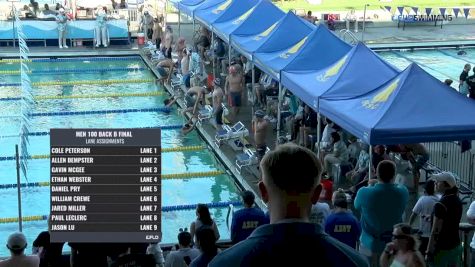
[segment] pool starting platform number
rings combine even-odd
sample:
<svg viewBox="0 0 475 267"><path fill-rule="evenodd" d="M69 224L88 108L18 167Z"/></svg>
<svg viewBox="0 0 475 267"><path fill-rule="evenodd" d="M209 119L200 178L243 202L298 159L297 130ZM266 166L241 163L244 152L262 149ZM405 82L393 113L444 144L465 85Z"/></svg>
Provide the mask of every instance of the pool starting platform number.
<svg viewBox="0 0 475 267"><path fill-rule="evenodd" d="M51 129L50 134L50 169L51 173L50 180L51 201L50 210L50 224L51 242L87 242L142 243L158 242L161 235L161 136L160 129Z"/></svg>

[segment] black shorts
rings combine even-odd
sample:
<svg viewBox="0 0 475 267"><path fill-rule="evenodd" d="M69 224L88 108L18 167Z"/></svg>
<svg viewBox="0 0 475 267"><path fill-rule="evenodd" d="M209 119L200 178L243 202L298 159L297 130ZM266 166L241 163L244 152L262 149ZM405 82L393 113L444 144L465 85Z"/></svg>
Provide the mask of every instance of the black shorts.
<svg viewBox="0 0 475 267"><path fill-rule="evenodd" d="M264 144L260 145L257 145L256 148L256 154L259 161L263 158L266 152L267 146Z"/></svg>
<svg viewBox="0 0 475 267"><path fill-rule="evenodd" d="M223 111L224 111L223 108L219 108L216 113L215 121L217 125L223 125L223 119L222 121Z"/></svg>
<svg viewBox="0 0 475 267"><path fill-rule="evenodd" d="M230 92L230 103L229 103L231 107L240 107L241 105L241 92Z"/></svg>
<svg viewBox="0 0 475 267"><path fill-rule="evenodd" d="M196 101L193 96L192 96L188 94L186 94L184 99L186 107L191 108L189 107L194 107Z"/></svg>
<svg viewBox="0 0 475 267"><path fill-rule="evenodd" d="M167 77L168 75L167 71L162 67L158 66L160 67L157 67L157 70L161 77L162 78Z"/></svg>

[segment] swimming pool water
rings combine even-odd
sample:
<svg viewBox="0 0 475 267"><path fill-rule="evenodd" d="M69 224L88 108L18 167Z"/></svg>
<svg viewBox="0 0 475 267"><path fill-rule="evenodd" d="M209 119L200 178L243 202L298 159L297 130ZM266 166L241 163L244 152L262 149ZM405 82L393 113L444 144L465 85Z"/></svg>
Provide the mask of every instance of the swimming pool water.
<svg viewBox="0 0 475 267"><path fill-rule="evenodd" d="M182 124L184 120L175 109L170 115L158 112L147 112L69 116L31 117L30 132L43 132L53 128L124 128L145 127ZM216 177L166 180L162 181L162 202L164 206L215 202L234 201L239 200L238 190L229 175L220 175ZM162 107L164 96L146 97L124 97L93 99L62 99L37 101L32 112L49 112L149 108ZM97 85L47 86L33 87L33 95L71 95L150 92L160 90L154 83L141 83ZM163 153L162 158L162 174L208 171L220 169L220 165L209 150L192 152L181 152ZM116 71L100 73L30 74L31 82L48 81L60 81L148 79L155 78L148 69L143 71ZM141 60L128 61L33 63L28 64L31 70L103 68L147 67ZM47 215L49 211L49 187L36 187L32 188L21 188L23 216ZM188 227L195 217L195 210L164 212L162 218L163 243L175 242L179 227ZM0 101L0 136L19 135L20 117L15 117L20 111L20 101ZM163 130L162 135L162 147L202 145L204 141L195 132L183 137L178 130ZM0 189L0 218L17 217L17 188L12 189ZM49 159L38 159L29 161L28 180L22 176L22 182L42 182L49 181ZM49 135L45 136L30 136L29 152L33 155L49 154ZM16 183L15 161L0 161L0 184L9 184ZM46 221L24 222L23 227L29 243L29 250L33 241L40 232L47 229ZM19 137L0 137L0 157L14 156L15 144L19 144ZM18 223L0 224L0 257L8 256L8 252L4 246L7 236L18 229ZM210 210L219 227L222 238L229 238L229 232L225 223L227 208L212 208ZM20 96L20 89L13 87L0 87L0 98ZM20 81L20 75L0 75L0 83L12 83ZM10 64L0 63L0 70L18 70L20 66L16 63ZM65 246L65 251L69 250L69 246Z"/></svg>
<svg viewBox="0 0 475 267"><path fill-rule="evenodd" d="M475 49L472 48L463 50L466 51L466 55L462 56L457 55L458 50L453 49L435 50L420 50L400 52L393 51L387 52L380 52L378 53L381 57L400 69L403 70L409 65L414 62L416 63L433 76L442 81L446 79L451 79L455 82L451 86L458 89L459 83L459 76L462 71L465 64L470 63L473 67L475 64Z"/></svg>

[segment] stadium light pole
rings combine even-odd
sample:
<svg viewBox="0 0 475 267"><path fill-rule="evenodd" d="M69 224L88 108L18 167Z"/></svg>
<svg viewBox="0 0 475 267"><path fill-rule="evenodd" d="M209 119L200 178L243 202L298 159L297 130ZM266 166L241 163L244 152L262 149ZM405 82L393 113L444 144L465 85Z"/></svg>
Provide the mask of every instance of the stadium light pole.
<svg viewBox="0 0 475 267"><path fill-rule="evenodd" d="M363 24L362 28L363 26L362 33L362 40L360 40L364 43L365 26L366 18L366 14L367 8L369 5L370 4L365 4L364 9L363 20Z"/></svg>

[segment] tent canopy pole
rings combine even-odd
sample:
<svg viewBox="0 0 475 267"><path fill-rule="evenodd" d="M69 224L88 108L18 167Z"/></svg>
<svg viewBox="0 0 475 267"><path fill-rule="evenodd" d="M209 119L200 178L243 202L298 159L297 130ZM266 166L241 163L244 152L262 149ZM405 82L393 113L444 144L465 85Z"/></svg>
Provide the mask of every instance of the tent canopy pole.
<svg viewBox="0 0 475 267"><path fill-rule="evenodd" d="M279 78L279 87L278 96L277 119L277 132L276 145L278 145L280 137L280 133L281 115L281 107L283 96L283 90L281 82Z"/></svg>
<svg viewBox="0 0 475 267"><path fill-rule="evenodd" d="M372 156L373 152L373 147L371 144L369 147L369 173L368 178L371 179L372 179L372 162L373 154Z"/></svg>

